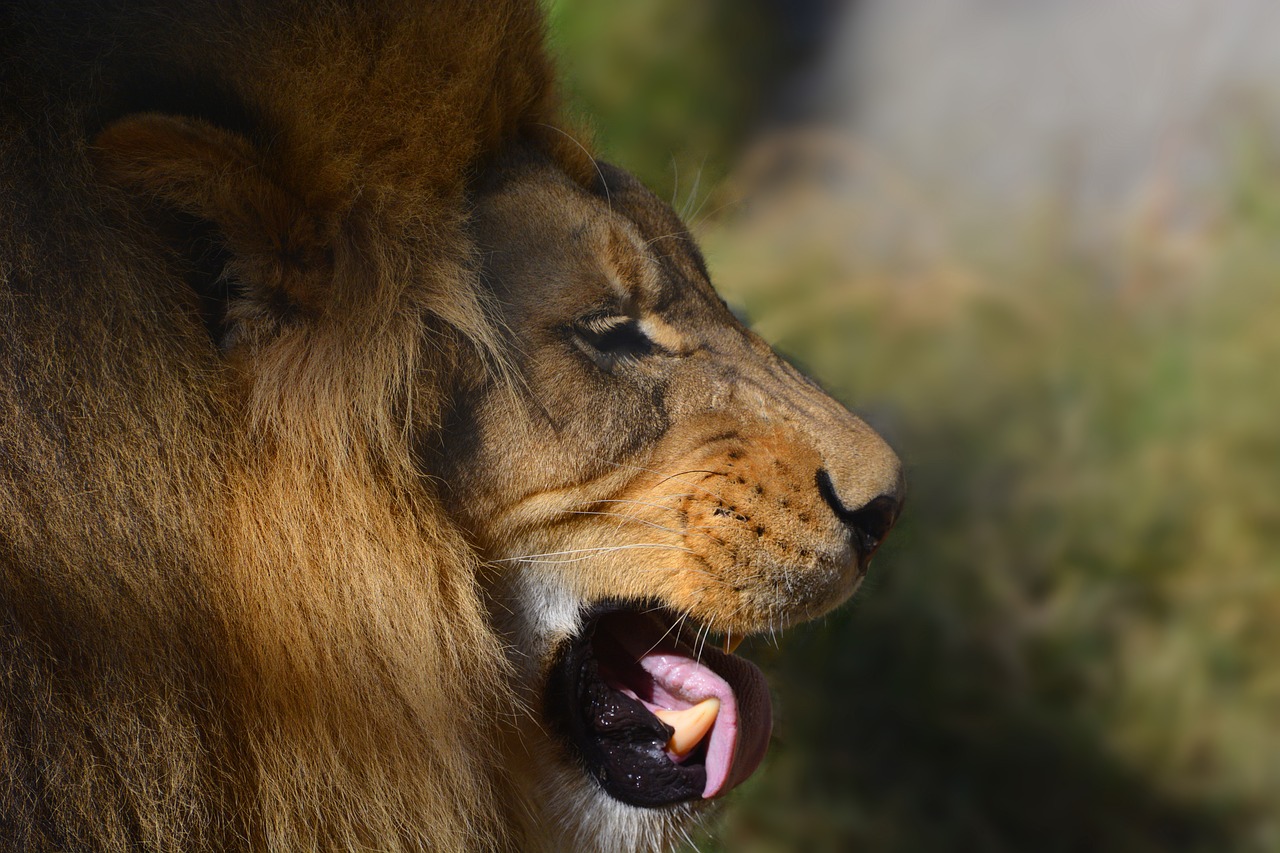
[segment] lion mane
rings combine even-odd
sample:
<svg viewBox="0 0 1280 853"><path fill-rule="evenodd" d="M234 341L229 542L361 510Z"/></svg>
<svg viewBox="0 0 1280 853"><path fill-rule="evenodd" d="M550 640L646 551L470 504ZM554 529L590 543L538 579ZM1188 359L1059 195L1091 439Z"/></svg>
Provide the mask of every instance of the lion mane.
<svg viewBox="0 0 1280 853"><path fill-rule="evenodd" d="M496 849L512 845L502 813L511 808L495 734L515 712L503 651L476 587L477 559L419 464L436 431L444 399L476 370L503 372L496 327L477 278L477 251L466 231L468 189L513 145L535 149L584 182L593 161L562 133L536 5L531 2L68 2L17 0L0 9L0 815L0 845L8 849Z"/></svg>

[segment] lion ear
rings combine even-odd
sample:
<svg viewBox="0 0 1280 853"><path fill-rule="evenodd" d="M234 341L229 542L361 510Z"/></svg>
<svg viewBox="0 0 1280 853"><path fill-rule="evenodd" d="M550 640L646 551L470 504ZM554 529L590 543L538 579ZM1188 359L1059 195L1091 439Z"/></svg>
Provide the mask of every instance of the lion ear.
<svg viewBox="0 0 1280 853"><path fill-rule="evenodd" d="M269 175L253 143L244 136L198 119L156 114L137 114L120 119L103 130L94 141L92 155L102 178L131 192L164 238L184 256L187 277L198 294L209 331L221 340L230 330L231 318L269 318L276 324L318 311L324 283L331 278L332 256L317 215Z"/></svg>

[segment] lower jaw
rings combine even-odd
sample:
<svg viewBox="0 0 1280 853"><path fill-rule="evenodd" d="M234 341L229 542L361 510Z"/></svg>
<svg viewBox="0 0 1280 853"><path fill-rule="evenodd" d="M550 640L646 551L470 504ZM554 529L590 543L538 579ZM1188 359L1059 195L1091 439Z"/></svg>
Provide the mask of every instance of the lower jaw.
<svg viewBox="0 0 1280 853"><path fill-rule="evenodd" d="M680 810L687 814L742 781L758 765L768 738L769 718L767 690L758 671L744 660L702 647L697 654L687 645L673 641L671 626L679 622L670 615L660 621L650 618L651 606L605 604L585 614L583 631L561 648L549 677L542 704L550 729L575 758L590 781L618 803L650 810ZM677 758L667 744L673 732L651 713L674 703L690 704L666 690L679 692L700 678L715 681L728 706L714 724L723 728L713 730L693 749ZM641 684L647 673L676 672L675 684Z"/></svg>
<svg viewBox="0 0 1280 853"><path fill-rule="evenodd" d="M638 850L680 850L701 824L705 824L717 814L721 801L700 799L657 808L631 806L610 795L593 779L585 775L578 759L565 753L558 742L545 745L555 753L555 759L531 755L527 748L536 740L525 739L517 746L521 750L518 760L529 763L516 771L518 789L527 806L511 807L513 822L511 826L512 849L525 853L561 853L568 850L590 850L599 853L633 853Z"/></svg>

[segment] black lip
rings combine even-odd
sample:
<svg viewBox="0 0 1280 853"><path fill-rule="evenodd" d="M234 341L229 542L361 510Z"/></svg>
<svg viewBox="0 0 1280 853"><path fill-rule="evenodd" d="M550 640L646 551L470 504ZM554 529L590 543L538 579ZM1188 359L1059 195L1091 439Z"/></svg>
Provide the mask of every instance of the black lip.
<svg viewBox="0 0 1280 853"><path fill-rule="evenodd" d="M665 748L673 730L651 713L641 702L610 687L600 675L595 645L596 635L602 619L615 612L652 612L650 607L611 602L594 607L585 617L583 630L560 649L549 675L543 704L548 722L582 762L585 772L611 796L627 804L644 807L659 807L701 799L706 783L706 767L696 755L680 765L669 759Z"/></svg>

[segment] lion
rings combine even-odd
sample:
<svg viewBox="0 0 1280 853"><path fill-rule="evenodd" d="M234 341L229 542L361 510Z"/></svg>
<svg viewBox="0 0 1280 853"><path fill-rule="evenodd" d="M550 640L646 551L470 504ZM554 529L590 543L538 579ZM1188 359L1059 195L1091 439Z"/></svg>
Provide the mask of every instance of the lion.
<svg viewBox="0 0 1280 853"><path fill-rule="evenodd" d="M0 11L0 799L0 845L13 850L653 850L673 847L760 763L770 738L770 694L761 672L732 651L737 641L825 613L851 595L902 506L902 466L882 438L773 353L717 296L696 245L674 212L623 171L594 158L561 114L536 2L440 0L77 3L16 0Z"/></svg>

